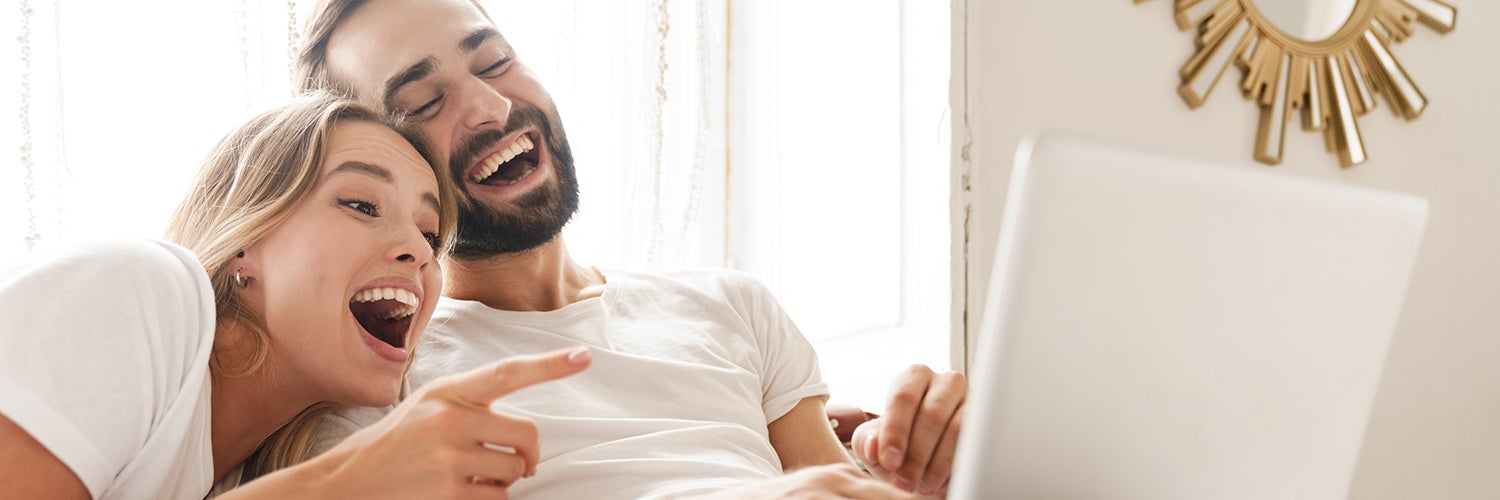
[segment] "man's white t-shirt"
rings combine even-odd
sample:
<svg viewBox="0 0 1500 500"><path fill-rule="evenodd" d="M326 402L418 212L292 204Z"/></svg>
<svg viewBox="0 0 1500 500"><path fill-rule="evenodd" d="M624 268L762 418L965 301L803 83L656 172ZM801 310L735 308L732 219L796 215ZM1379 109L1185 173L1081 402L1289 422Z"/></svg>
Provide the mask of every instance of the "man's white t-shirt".
<svg viewBox="0 0 1500 500"><path fill-rule="evenodd" d="M0 272L0 412L35 438L80 478L94 499L200 499L207 493L214 479L210 435L210 393L209 364L215 321L214 295L205 272L193 254L173 244L148 240L125 240L89 244Z"/></svg>
<svg viewBox="0 0 1500 500"><path fill-rule="evenodd" d="M591 347L592 367L577 375L523 389L496 401L494 409L534 419L540 431L541 454L536 477L521 480L508 491L515 497L574 499L651 498L722 487L781 475L780 461L769 441L767 426L805 398L827 396L813 349L766 288L744 273L719 270L659 274L607 272L604 294L549 312L499 311L472 301L443 299L417 348L407 387L412 391L439 377L469 370L509 356L587 345ZM391 409L345 409L320 430L317 448L325 449Z"/></svg>

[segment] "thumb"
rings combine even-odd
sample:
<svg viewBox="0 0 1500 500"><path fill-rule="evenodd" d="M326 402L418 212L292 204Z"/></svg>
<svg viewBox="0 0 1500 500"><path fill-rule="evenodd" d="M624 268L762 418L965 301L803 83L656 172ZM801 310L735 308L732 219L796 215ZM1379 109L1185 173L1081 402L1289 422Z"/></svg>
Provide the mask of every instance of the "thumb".
<svg viewBox="0 0 1500 500"><path fill-rule="evenodd" d="M879 462L877 453L879 441L878 437L879 425L875 419L863 423L856 428L851 437L851 448L857 460L868 469L872 471L879 469L883 470Z"/></svg>
<svg viewBox="0 0 1500 500"><path fill-rule="evenodd" d="M488 407L493 401L518 390L539 383L557 379L577 373L588 367L591 361L591 353L586 345L534 355L513 356L450 377L442 383L440 390L470 404Z"/></svg>

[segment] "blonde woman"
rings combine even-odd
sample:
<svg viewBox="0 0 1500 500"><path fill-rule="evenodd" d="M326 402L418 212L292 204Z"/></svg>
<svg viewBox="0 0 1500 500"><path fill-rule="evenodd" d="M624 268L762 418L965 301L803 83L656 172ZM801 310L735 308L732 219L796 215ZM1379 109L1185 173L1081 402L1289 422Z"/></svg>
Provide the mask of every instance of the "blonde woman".
<svg viewBox="0 0 1500 500"><path fill-rule="evenodd" d="M168 226L171 243L147 240L100 243L61 253L0 273L0 498L196 499L223 494L222 498L380 498L503 496L507 486L534 471L537 454L534 424L489 410L489 402L525 385L575 373L590 362L587 350L571 350L508 360L455 376L412 396L387 418L318 458L305 461L312 421L333 405L386 406L396 401L405 367L440 295L441 275L437 260L454 225L452 189L405 137L364 107L317 93L255 118L220 141Z"/></svg>

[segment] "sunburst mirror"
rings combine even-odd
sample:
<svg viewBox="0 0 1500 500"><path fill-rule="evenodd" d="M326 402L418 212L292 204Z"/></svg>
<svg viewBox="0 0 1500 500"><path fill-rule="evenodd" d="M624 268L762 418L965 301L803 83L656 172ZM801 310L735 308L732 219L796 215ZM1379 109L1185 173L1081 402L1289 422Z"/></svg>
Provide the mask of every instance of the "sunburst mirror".
<svg viewBox="0 0 1500 500"><path fill-rule="evenodd" d="M1272 165L1281 163L1286 129L1296 111L1300 109L1303 130L1323 131L1327 150L1337 153L1344 168L1362 163L1368 156L1355 119L1375 108L1377 93L1397 116L1410 120L1418 118L1428 104L1427 99L1388 48L1413 34L1412 21L1416 20L1443 34L1455 28L1457 9L1439 0L1175 0L1175 19L1181 31L1198 27L1197 52L1181 69L1179 93L1192 109L1202 105L1232 62L1243 74L1240 89L1247 100L1255 101L1261 109L1254 154L1256 160Z"/></svg>

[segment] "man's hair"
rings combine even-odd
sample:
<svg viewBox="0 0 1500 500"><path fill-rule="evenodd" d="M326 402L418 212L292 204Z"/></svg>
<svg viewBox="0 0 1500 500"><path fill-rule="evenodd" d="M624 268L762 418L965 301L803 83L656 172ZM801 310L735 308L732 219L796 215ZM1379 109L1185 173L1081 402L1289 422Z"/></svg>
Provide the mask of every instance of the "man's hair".
<svg viewBox="0 0 1500 500"><path fill-rule="evenodd" d="M327 63L328 44L334 31L352 13L369 0L320 0L313 8L313 13L304 27L294 71L299 92L317 89L325 89L350 94L352 89L338 81L332 76Z"/></svg>
<svg viewBox="0 0 1500 500"><path fill-rule="evenodd" d="M354 12L371 0L320 0L313 8L312 14L304 27L301 37L302 43L298 51L294 70L299 92L317 89L331 90L352 96L353 88L346 82L340 81L330 72L327 58L328 54L328 45L334 31ZM478 0L469 0L486 19L492 19Z"/></svg>
<svg viewBox="0 0 1500 500"><path fill-rule="evenodd" d="M329 146L330 135L337 124L354 120L383 124L397 131L432 163L407 126L393 122L367 108L329 92L313 92L263 114L232 131L216 145L200 169L192 188L176 209L167 226L166 238L191 250L203 265L214 293L217 332L236 325L245 331L254 348L248 359L225 359L217 350L211 354L210 367L215 376L234 377L250 374L264 362L271 343L264 319L247 309L233 290L236 254L258 241L280 224L314 189ZM254 477L304 459L315 418L331 406L322 402L307 409L266 440L245 465L246 477ZM443 243L440 252L446 251L456 225L455 190L445 168L433 167L440 193L439 238Z"/></svg>

